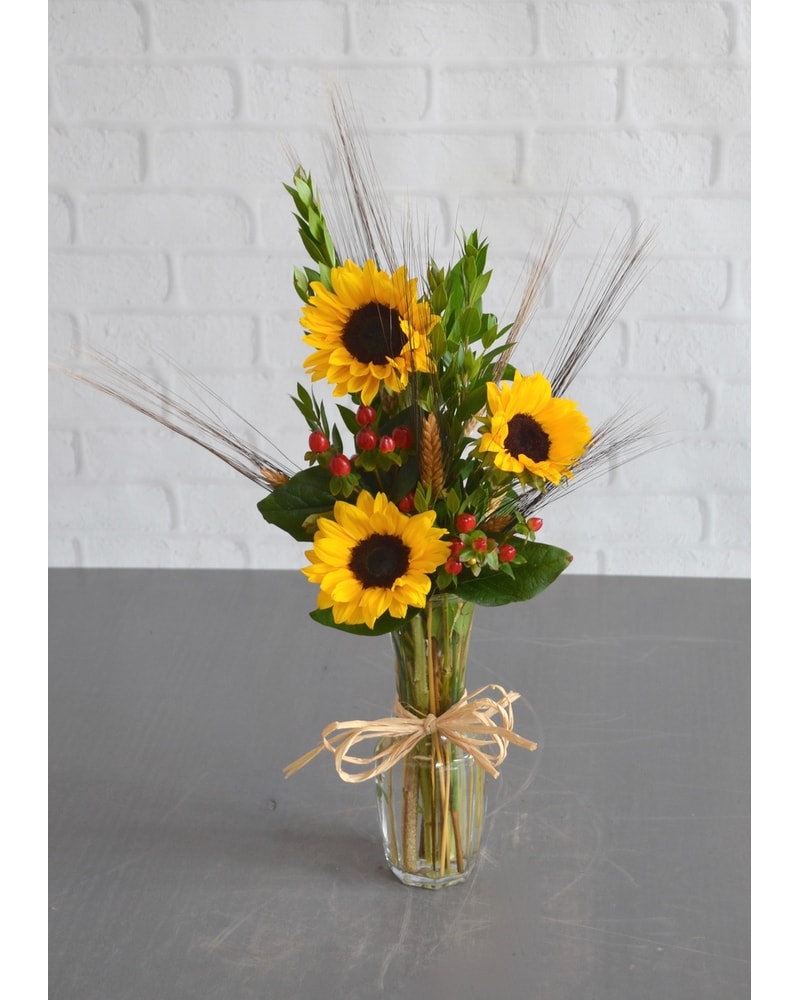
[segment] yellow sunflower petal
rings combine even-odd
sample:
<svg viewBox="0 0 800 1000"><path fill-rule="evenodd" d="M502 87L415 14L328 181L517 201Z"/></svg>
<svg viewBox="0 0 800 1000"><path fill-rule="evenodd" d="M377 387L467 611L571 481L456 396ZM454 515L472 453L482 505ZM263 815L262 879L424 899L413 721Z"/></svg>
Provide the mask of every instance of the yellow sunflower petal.
<svg viewBox="0 0 800 1000"><path fill-rule="evenodd" d="M581 457L591 441L591 431L588 422L574 401L553 396L549 381L540 373L525 377L516 371L513 382L487 385L487 408L483 423L483 432L475 447L476 453L486 455L485 461L501 471L520 477L528 475L542 478L556 484L572 474L570 470Z"/></svg>
<svg viewBox="0 0 800 1000"><path fill-rule="evenodd" d="M361 267L349 260L331 270L331 290L316 281L310 284L311 295L301 314L301 323L305 332L303 340L316 350L303 361L313 380L324 378L335 387L333 395L360 394L363 402L369 403L384 385L396 393L407 385L411 370L431 370L429 333L437 321L426 303L417 301L417 285L415 279L408 279L405 268L400 268L391 275L378 269L370 259Z"/></svg>
<svg viewBox="0 0 800 1000"><path fill-rule="evenodd" d="M405 618L409 606L422 607L431 587L431 576L449 557L449 545L441 539L446 530L435 526L435 512L410 515L403 514L384 494L373 495L363 490L354 502L336 501L332 518L319 518L312 548L305 553L311 565L302 569L308 580L319 585L318 608L331 608L336 624L366 624L371 628L379 617L388 612L392 617Z"/></svg>

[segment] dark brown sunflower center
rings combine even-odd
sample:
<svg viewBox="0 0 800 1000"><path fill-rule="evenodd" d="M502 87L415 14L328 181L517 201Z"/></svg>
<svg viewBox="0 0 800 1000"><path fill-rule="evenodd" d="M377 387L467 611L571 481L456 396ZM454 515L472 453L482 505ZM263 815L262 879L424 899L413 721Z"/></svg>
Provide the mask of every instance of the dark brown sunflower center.
<svg viewBox="0 0 800 1000"><path fill-rule="evenodd" d="M399 357L408 339L401 328L401 318L398 312L382 304L372 302L354 310L345 324L342 336L342 342L352 356L362 363L384 364L388 359Z"/></svg>
<svg viewBox="0 0 800 1000"><path fill-rule="evenodd" d="M390 587L409 567L410 550L401 539L393 535L383 535L375 534L359 542L352 551L349 568L363 587Z"/></svg>
<svg viewBox="0 0 800 1000"><path fill-rule="evenodd" d="M504 446L506 451L516 459L521 454L536 462L545 461L549 456L550 438L534 418L524 414L516 414L508 422L508 431Z"/></svg>

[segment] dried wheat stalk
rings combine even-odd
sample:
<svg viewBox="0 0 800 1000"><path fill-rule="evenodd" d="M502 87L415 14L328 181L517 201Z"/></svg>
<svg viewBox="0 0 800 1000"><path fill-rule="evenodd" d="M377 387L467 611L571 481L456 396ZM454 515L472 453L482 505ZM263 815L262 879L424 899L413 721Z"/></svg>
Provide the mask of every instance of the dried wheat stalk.
<svg viewBox="0 0 800 1000"><path fill-rule="evenodd" d="M444 461L442 443L435 415L429 412L422 422L419 456L420 468L420 481L424 488L431 487L433 499L441 495L444 489L445 482Z"/></svg>

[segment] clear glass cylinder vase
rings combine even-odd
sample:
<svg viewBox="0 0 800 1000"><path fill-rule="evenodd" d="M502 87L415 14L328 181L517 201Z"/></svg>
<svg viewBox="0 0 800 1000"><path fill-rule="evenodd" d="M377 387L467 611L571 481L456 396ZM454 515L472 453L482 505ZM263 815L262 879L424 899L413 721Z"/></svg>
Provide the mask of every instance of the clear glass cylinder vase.
<svg viewBox="0 0 800 1000"><path fill-rule="evenodd" d="M386 859L395 875L406 885L435 889L464 881L470 873L480 849L485 809L485 773L471 755L435 733L420 740L411 754L377 777L378 810ZM391 634L394 651L397 698L406 710L422 718L441 715L465 694L467 658L475 605L450 594L432 596L423 610Z"/></svg>

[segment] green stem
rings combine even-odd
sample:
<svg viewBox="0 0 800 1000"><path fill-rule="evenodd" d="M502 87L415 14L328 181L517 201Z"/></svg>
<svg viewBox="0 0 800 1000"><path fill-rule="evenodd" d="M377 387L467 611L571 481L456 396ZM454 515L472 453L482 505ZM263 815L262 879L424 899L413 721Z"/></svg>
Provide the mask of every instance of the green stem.
<svg viewBox="0 0 800 1000"><path fill-rule="evenodd" d="M419 772L415 761L410 757L405 759L404 764L403 795L403 864L405 869L410 872L415 872L417 868L419 827L417 821L417 804L419 792Z"/></svg>
<svg viewBox="0 0 800 1000"><path fill-rule="evenodd" d="M433 595L423 611L392 634L396 657L398 698L406 709L422 717L429 713L438 716L457 702L464 693L467 655L474 607L453 594ZM404 866L409 871L417 871L420 855L427 870L443 876L450 874L450 867L454 862L459 872L464 870L464 834L459 815L464 793L460 776L454 768L454 752L451 744L434 735L423 739L406 760L404 768L401 824ZM421 760L428 760L429 767L420 767Z"/></svg>

